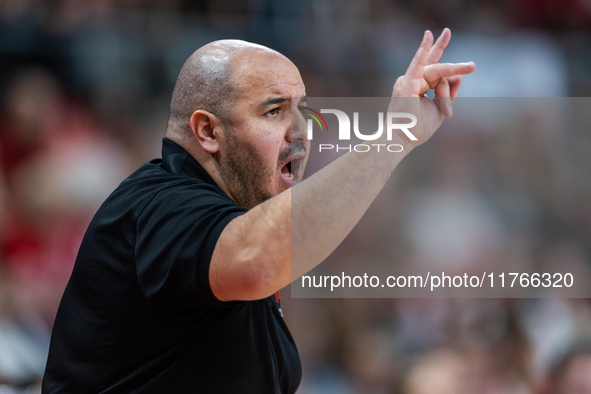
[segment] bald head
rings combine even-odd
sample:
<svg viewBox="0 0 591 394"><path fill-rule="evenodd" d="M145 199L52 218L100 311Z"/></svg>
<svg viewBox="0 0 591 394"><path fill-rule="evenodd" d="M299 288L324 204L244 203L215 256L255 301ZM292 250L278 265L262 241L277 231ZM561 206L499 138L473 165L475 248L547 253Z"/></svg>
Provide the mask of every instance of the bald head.
<svg viewBox="0 0 591 394"><path fill-rule="evenodd" d="M286 178L289 168L286 163L291 154L292 137L305 151L303 133L298 126L292 131L292 112L301 113L293 107L301 101L292 101L291 97L305 97L305 88L297 67L283 55L266 47L238 40L224 40L210 43L197 50L185 63L180 72L172 96L169 121L166 136L178 144L197 161L223 191L240 205L250 208L290 187L292 181ZM302 173L306 161L302 159L299 165Z"/></svg>
<svg viewBox="0 0 591 394"><path fill-rule="evenodd" d="M220 40L208 44L200 48L189 57L179 73L172 95L170 110L170 116L167 131L167 136L179 140L190 138L192 134L189 123L192 114L198 110L205 110L217 116L226 124L231 124L233 105L244 83L240 77L244 77L242 70L265 58L274 57L279 57L291 63L286 57L271 49L260 45L238 40Z"/></svg>

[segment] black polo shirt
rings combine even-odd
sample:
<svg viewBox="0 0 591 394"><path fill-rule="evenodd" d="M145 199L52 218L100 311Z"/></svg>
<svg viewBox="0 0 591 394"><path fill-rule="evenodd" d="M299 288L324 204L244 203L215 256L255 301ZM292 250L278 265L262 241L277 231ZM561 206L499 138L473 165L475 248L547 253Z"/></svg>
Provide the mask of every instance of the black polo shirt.
<svg viewBox="0 0 591 394"><path fill-rule="evenodd" d="M181 394L194 393L295 393L301 378L301 367L295 344L283 320L277 295L257 301L222 303L212 293L208 279L210 259L220 233L231 220L248 211L232 200L219 188L200 165L181 147L165 138L163 142L163 159L151 160L119 185L97 212L84 237L71 278L61 301L53 330L48 361L43 382L43 393L177 393Z"/></svg>

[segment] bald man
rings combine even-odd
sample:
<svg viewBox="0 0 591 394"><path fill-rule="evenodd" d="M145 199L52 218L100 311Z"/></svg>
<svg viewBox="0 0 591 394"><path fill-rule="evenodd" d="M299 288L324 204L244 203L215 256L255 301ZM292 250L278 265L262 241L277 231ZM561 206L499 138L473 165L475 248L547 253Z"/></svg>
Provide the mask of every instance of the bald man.
<svg viewBox="0 0 591 394"><path fill-rule="evenodd" d="M395 137L405 148L402 154L349 153L301 183L310 143L306 140L305 123L297 107L304 104L305 89L297 68L288 58L268 48L236 40L215 41L197 50L181 69L172 96L169 122L163 142L162 159L150 161L124 181L100 208L88 228L56 318L43 386L43 393L295 393L301 378L301 366L295 345L284 322L277 291L321 262L334 250L362 216L403 156L429 138L445 116L451 116L451 97L456 97L462 76L473 71L474 63L438 64L452 33L446 28L435 44L428 30L405 75L396 80L390 110L412 110L420 119L413 131L418 141L409 141L404 134ZM430 89L434 89L438 102L422 96ZM295 185L301 198L291 201L291 187ZM415 97L411 108L397 97ZM291 250L292 242L305 246ZM300 212L292 221L292 208Z"/></svg>

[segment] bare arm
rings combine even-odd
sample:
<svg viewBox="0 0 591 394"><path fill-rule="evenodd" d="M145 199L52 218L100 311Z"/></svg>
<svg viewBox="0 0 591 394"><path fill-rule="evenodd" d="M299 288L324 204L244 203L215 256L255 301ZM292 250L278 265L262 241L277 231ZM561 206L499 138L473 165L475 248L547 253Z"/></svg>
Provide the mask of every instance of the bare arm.
<svg viewBox="0 0 591 394"><path fill-rule="evenodd" d="M434 46L432 32L426 32L420 47L405 74L396 81L388 111L393 112L403 110L417 115L418 123L412 130L419 141L410 141L403 135L396 136L405 148L402 153L385 155L375 152L359 153L355 152L347 153L303 182L257 206L228 224L218 239L211 261L209 277L213 293L221 300L251 300L263 298L272 294L318 265L337 247L358 222L381 190L400 161L415 147L426 141L440 125L444 116L451 116L451 102L456 95L463 75L472 72L475 67L473 63L449 64L438 64L439 60L452 34L446 28ZM438 102L422 96L430 89L434 89ZM292 193L298 198L292 199Z"/></svg>

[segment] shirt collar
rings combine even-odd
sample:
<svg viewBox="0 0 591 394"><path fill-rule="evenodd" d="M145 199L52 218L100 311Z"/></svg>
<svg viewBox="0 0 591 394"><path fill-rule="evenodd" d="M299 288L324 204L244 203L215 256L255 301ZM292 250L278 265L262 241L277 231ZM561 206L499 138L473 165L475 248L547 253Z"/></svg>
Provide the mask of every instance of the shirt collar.
<svg viewBox="0 0 591 394"><path fill-rule="evenodd" d="M182 175L199 179L213 185L217 185L205 170L192 156L179 145L165 137L163 138L162 153L162 164L165 169L176 175Z"/></svg>

